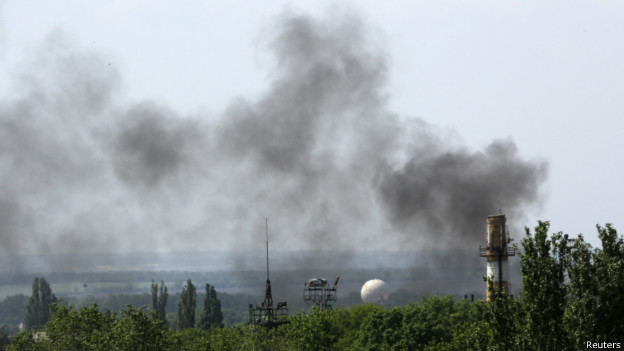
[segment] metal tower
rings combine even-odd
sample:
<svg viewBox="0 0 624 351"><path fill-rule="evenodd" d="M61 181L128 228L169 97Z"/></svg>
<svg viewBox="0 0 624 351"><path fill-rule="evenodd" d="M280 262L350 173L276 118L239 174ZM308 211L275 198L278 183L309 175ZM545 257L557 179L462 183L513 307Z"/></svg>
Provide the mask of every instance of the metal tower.
<svg viewBox="0 0 624 351"><path fill-rule="evenodd" d="M276 327L287 322L288 313L287 302L278 302L277 306L273 308L273 301L271 285L269 274L268 235L268 217L266 220L266 261L267 275L264 300L263 303L249 304L249 323L251 324L260 325L268 327Z"/></svg>
<svg viewBox="0 0 624 351"><path fill-rule="evenodd" d="M304 285L303 297L304 301L323 310L331 306L337 299L337 285L340 277L337 277L333 286L329 286L327 280L322 278L313 278L308 280Z"/></svg>

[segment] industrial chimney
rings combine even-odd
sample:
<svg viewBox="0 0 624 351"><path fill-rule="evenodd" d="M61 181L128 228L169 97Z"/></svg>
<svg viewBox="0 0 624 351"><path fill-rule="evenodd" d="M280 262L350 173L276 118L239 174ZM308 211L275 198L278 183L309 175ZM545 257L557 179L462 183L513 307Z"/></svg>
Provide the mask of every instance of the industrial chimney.
<svg viewBox="0 0 624 351"><path fill-rule="evenodd" d="M487 245L485 248L479 247L481 257L486 257L487 269L487 277L492 279L494 289L504 289L509 295L509 288L508 279L509 275L508 264L508 256L515 256L515 249L511 246L507 245L513 240L510 239L506 224L506 217L502 214L488 216L486 221L487 227L486 241ZM490 301L489 283L486 282L486 300Z"/></svg>

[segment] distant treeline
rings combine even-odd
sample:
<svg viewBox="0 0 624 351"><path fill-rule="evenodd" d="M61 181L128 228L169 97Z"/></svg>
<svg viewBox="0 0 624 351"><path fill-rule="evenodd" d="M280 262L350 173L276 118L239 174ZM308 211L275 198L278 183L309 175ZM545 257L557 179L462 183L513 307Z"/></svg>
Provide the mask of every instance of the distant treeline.
<svg viewBox="0 0 624 351"><path fill-rule="evenodd" d="M152 302L150 294L146 292L141 294L113 294L97 297L90 295L81 298L71 297L63 297L59 303L79 308L96 304L101 311L110 310L114 312L119 312L129 305L139 307L143 306L150 307ZM249 304L263 299L262 295L233 294L218 292L218 297L221 302L225 325L232 325L247 321ZM0 301L0 326L5 325L12 335L17 332L17 325L23 321L29 296L18 294L9 296ZM389 295L388 306L403 306L418 300L422 297L411 290L399 289ZM336 307L346 307L362 303L359 292L353 292L339 296ZM169 323L173 322L177 308L176 302L180 299L180 293L178 292L170 295L165 309ZM304 303L301 296L292 296L287 299L291 312L296 313L307 310L311 307ZM202 302L205 297L205 293L197 293L197 300ZM200 305L197 309L199 317Z"/></svg>
<svg viewBox="0 0 624 351"><path fill-rule="evenodd" d="M114 312L119 312L129 305L138 307L145 306L148 310L152 302L151 294L147 293L140 294L114 294L103 297L86 296L82 298L66 297L61 299L59 303L79 308L96 304L101 311L110 310ZM221 301L224 315L224 324L230 325L244 321L247 314L248 303L261 300L261 297L244 294L236 294L218 293L218 297ZM27 304L29 297L22 294L7 296L4 300L0 301L0 325L4 325L12 331L14 331L18 324L23 322ZM176 302L180 299L180 293L176 293L169 296L169 300L166 307L166 311L172 318L177 310ZM198 292L197 297L198 301L203 301L205 294ZM199 311L201 306L197 306Z"/></svg>
<svg viewBox="0 0 624 351"><path fill-rule="evenodd" d="M45 273L46 279L51 282L58 283L76 282L85 283L105 282L116 283L126 283L149 282L155 278L176 284L181 288L188 278L194 281L210 281L217 287L231 287L264 285L265 278L264 272L253 270L240 271L195 272L185 271L123 271L97 272L53 272ZM381 269L365 269L305 270L282 270L276 269L271 271L271 280L275 285L304 283L308 278L321 277L332 279L337 275L341 275L341 283L346 284L353 282L364 282L373 277L388 281L412 281L420 279L447 278L446 276L441 276L439 271L435 272L423 267L393 269L389 268ZM34 276L32 273L19 273L0 272L0 285L31 284ZM474 272L474 277L479 278L482 274L482 270Z"/></svg>

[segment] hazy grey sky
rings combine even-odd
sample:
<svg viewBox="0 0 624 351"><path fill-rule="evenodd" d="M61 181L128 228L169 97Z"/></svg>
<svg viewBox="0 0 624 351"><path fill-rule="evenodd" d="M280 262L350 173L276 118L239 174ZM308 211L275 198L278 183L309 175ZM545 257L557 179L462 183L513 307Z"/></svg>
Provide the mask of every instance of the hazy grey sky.
<svg viewBox="0 0 624 351"><path fill-rule="evenodd" d="M107 1L6 1L0 5L0 76L4 137L11 135L20 142L0 141L3 183L0 192L0 219L5 218L5 239L20 252L29 251L15 242L50 240L48 246L37 242L37 251L57 251L58 243L76 242L78 246L187 250L203 249L184 241L200 237L207 248L252 247L248 235L233 236L263 229L263 215L273 218L280 237L297 236L280 248L322 248L319 237L347 249L357 236L357 248L402 248L407 236L388 233L430 230L442 218L429 219L435 206L405 221L415 207L403 206L393 185L410 176L437 179L438 173L418 173L448 151L468 166L454 166L450 171L466 170L475 177L506 178L523 180L522 187L537 185L534 193L525 188L493 198L508 213L519 213L513 220L516 227L533 226L538 219L551 220L552 228L572 234L581 232L596 245L595 224L609 222L624 231L624 213L619 203L624 194L624 142L622 138L624 107L624 3L617 1L359 1L350 3L321 1ZM301 117L309 126L291 126L277 115L298 111L284 102L291 86L299 87L313 76L299 77L297 72L310 58L292 56L305 24L285 25L298 16L319 21L310 32L321 36L317 62L347 61L360 54L353 68L360 78L321 82L322 89L338 89L318 99L288 101L315 118ZM332 136L332 130L351 131L351 123L337 128L324 114L352 115L364 112L374 115L392 115L391 122L357 123L363 129ZM285 145L274 145L269 135L289 136L300 149L284 158L275 156ZM471 195L487 189L473 179L451 179L451 187L466 183ZM474 204L452 197L443 209L451 214L465 206L468 213ZM321 190L302 190L308 183L336 194L351 186L341 197L323 198ZM428 147L434 148L432 159L408 161ZM394 162L393 174L380 174L376 165ZM367 148L349 148L366 134ZM40 122L14 127L34 115ZM332 217L333 208L347 208L338 219ZM46 165L29 165L32 155ZM480 162L493 171L481 175ZM352 183L346 180L362 173L364 178ZM396 130L414 128L413 135ZM348 108L339 105L353 97ZM445 192L449 183L436 184ZM267 116L266 124L253 116ZM273 169L259 167L274 162ZM318 127L318 135L306 133Z"/></svg>

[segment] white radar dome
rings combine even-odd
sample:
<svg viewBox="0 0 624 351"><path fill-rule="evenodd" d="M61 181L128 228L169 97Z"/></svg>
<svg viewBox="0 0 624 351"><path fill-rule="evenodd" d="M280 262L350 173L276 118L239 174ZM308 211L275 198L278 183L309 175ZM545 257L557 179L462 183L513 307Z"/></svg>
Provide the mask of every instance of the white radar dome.
<svg viewBox="0 0 624 351"><path fill-rule="evenodd" d="M361 291L361 298L364 303L381 304L387 299L387 286L385 282L379 279L373 279L368 281L362 286Z"/></svg>

